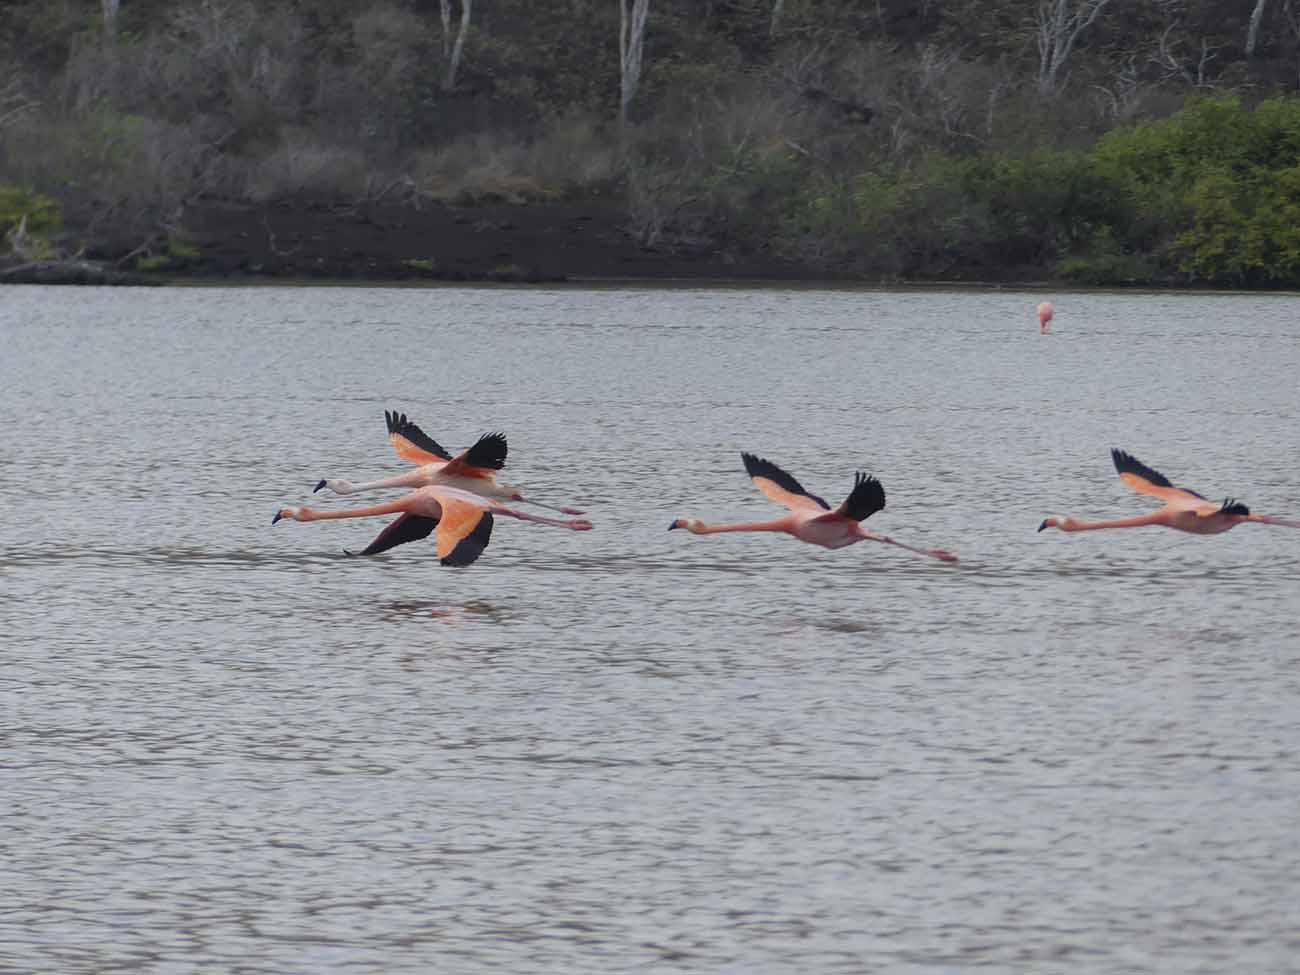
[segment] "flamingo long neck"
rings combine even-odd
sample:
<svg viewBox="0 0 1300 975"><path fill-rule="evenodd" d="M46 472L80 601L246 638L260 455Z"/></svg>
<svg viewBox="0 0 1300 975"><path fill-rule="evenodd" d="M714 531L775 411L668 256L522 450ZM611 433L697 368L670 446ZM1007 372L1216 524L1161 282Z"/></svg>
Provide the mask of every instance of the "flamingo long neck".
<svg viewBox="0 0 1300 975"><path fill-rule="evenodd" d="M1057 526L1061 531L1072 532L1104 529L1138 527L1156 524L1161 524L1165 522L1165 512L1161 510L1144 515L1127 518L1093 522L1086 522L1071 520L1068 525L1064 523Z"/></svg>
<svg viewBox="0 0 1300 975"><path fill-rule="evenodd" d="M413 471L387 478L352 485L352 492L391 488L418 487L427 484L428 480L422 468Z"/></svg>
<svg viewBox="0 0 1300 975"><path fill-rule="evenodd" d="M321 511L313 509L304 510L299 520L308 521L356 518L383 515L399 512L406 511L408 507L407 499L403 498L395 501L361 508Z"/></svg>
<svg viewBox="0 0 1300 975"><path fill-rule="evenodd" d="M790 532L790 518L781 518L773 521L716 525L700 524L691 530L697 534L708 534L734 532Z"/></svg>

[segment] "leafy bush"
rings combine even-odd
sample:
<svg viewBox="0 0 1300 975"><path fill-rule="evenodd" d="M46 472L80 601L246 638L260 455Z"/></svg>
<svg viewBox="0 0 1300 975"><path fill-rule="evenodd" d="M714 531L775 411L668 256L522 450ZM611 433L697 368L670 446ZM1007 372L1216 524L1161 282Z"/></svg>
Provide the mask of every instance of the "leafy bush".
<svg viewBox="0 0 1300 975"><path fill-rule="evenodd" d="M56 201L25 186L0 184L0 235L16 228L25 216L27 220L27 233L45 235L58 231L60 227L59 207Z"/></svg>

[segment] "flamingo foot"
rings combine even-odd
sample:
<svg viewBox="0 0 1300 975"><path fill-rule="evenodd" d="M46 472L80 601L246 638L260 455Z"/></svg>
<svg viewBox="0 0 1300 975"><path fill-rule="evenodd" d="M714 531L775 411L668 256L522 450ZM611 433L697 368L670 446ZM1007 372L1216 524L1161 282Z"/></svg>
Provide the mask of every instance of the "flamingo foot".
<svg viewBox="0 0 1300 975"><path fill-rule="evenodd" d="M561 507L559 512L570 515L581 515L585 513L585 511L579 509L568 507Z"/></svg>
<svg viewBox="0 0 1300 975"><path fill-rule="evenodd" d="M958 558L953 554L945 550L933 550L930 554L942 561L949 562L957 562Z"/></svg>
<svg viewBox="0 0 1300 975"><path fill-rule="evenodd" d="M583 519L570 521L567 526L574 530L581 531L593 530L594 526L590 521Z"/></svg>

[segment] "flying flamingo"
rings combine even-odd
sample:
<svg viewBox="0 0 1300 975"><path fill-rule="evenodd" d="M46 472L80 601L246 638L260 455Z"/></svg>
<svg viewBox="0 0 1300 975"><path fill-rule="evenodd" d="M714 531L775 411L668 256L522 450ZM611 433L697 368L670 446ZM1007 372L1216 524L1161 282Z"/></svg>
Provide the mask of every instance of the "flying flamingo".
<svg viewBox="0 0 1300 975"><path fill-rule="evenodd" d="M594 527L588 520L567 521L536 516L513 510L477 494L452 487L437 485L423 487L394 501L362 508L330 511L320 511L305 507L285 507L278 510L272 521L273 525L281 519L289 519L303 522L376 516L400 513L359 555L374 555L404 543L423 539L436 530L436 554L443 565L456 567L467 566L476 560L488 544L496 514L536 523L582 531Z"/></svg>
<svg viewBox="0 0 1300 975"><path fill-rule="evenodd" d="M504 467L507 451L507 441L503 433L490 433L483 436L471 447L454 457L402 413L384 411L390 441L400 457L419 465L414 471L389 478L357 484L343 479L320 479L312 493L327 488L337 494L348 494L368 490L403 487L412 488L435 485L450 486L489 498L530 504L569 515L580 515L585 512L574 508L554 506L524 498L518 489L497 482L495 472Z"/></svg>
<svg viewBox="0 0 1300 975"><path fill-rule="evenodd" d="M795 478L771 462L748 453L741 454L744 465L755 485L768 499L790 508L790 515L770 521L725 525L708 525L697 519L675 519L668 530L683 528L695 534L708 534L728 532L783 532L801 540L827 548L837 549L865 540L881 542L945 561L956 561L956 557L945 550L916 548L864 529L859 522L885 507L885 493L879 481L860 472L856 474L854 486L847 498L834 510L821 498L805 490Z"/></svg>
<svg viewBox="0 0 1300 975"><path fill-rule="evenodd" d="M1084 522L1068 517L1048 517L1039 525L1038 532L1050 527L1067 532L1157 525L1197 534L1215 534L1225 532L1242 523L1258 523L1300 528L1300 523L1252 513L1246 505L1228 497L1221 505L1211 502L1195 492L1173 486L1169 480L1122 450L1112 449L1112 458L1122 480L1140 494L1151 495L1166 502L1161 509L1145 515L1108 521Z"/></svg>
<svg viewBox="0 0 1300 975"><path fill-rule="evenodd" d="M1040 334L1045 334L1048 329L1048 325L1054 316L1054 305L1050 302L1045 301L1038 304L1037 309L1037 316L1040 323Z"/></svg>

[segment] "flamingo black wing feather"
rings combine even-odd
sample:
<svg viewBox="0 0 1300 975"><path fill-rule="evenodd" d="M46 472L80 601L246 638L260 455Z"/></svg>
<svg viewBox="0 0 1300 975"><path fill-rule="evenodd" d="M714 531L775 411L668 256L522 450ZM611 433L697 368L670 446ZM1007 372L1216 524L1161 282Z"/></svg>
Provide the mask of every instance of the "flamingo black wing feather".
<svg viewBox="0 0 1300 975"><path fill-rule="evenodd" d="M415 423L408 420L405 414L386 410L385 415L387 428L390 435L395 434L405 439L413 446L444 460L450 460L452 455L433 439L423 432Z"/></svg>
<svg viewBox="0 0 1300 975"><path fill-rule="evenodd" d="M1124 480L1140 493L1155 494L1160 495L1160 492L1153 492L1150 488L1169 488L1203 500L1203 496L1194 491L1174 485L1163 475L1144 464L1123 450L1111 449L1112 458L1117 471Z"/></svg>
<svg viewBox="0 0 1300 975"><path fill-rule="evenodd" d="M791 475L770 461L749 453L741 454L747 472L751 479L765 479L784 491L810 499L823 509L830 510L830 506L824 499L809 492Z"/></svg>
<svg viewBox="0 0 1300 975"><path fill-rule="evenodd" d="M438 523L438 519L405 513L384 528L376 538L358 554L363 555L374 555L392 548L398 545L426 538L433 532Z"/></svg>
<svg viewBox="0 0 1300 975"><path fill-rule="evenodd" d="M470 565L478 558L488 545L493 527L493 517L491 512L484 511L472 531L459 541L450 553L440 560L443 566L462 567Z"/></svg>
<svg viewBox="0 0 1300 975"><path fill-rule="evenodd" d="M502 469L505 464L507 453L507 443L505 434L498 432L483 435L478 441L465 452L464 461L468 466L496 470Z"/></svg>
<svg viewBox="0 0 1300 975"><path fill-rule="evenodd" d="M855 476L855 485L849 494L836 513L860 522L885 507L885 495L882 484L872 476L859 472Z"/></svg>

